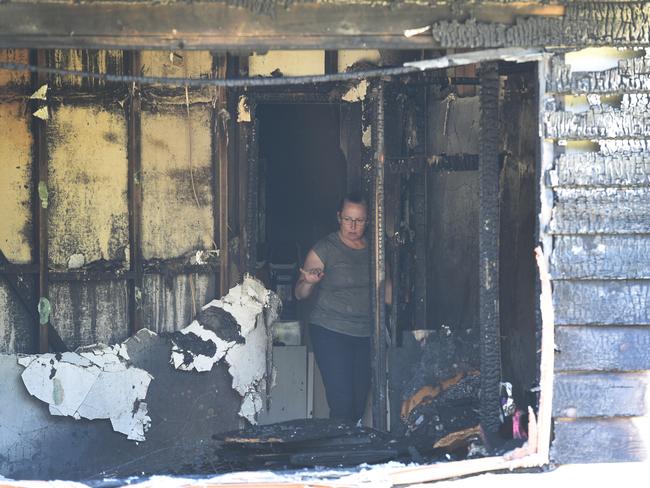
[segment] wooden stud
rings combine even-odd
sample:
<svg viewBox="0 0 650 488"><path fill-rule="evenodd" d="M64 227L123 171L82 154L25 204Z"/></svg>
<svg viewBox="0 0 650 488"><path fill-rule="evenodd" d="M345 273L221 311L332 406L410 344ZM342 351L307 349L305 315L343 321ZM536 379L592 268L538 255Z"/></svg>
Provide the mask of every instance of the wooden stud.
<svg viewBox="0 0 650 488"><path fill-rule="evenodd" d="M48 268L48 211L47 207L48 203L48 163L49 159L47 141L47 121L36 117L32 116L32 130L34 137L34 162L36 169L33 199L37 208L34 215L34 221L36 225L37 244L36 249L38 256L39 273L38 278L38 291L39 303L43 300L48 300L49 291ZM38 349L39 353L47 353L49 349L48 331L49 320L42 324L43 320L39 320ZM39 66L46 66L46 50L30 51L30 62ZM35 91L49 80L44 73L35 73L32 78L32 84Z"/></svg>
<svg viewBox="0 0 650 488"><path fill-rule="evenodd" d="M479 157L479 306L481 368L480 420L482 428L487 432L494 433L499 429L501 412L500 395L501 367L499 300L499 167L499 120L498 115L499 93L499 80L498 63L488 62L480 65L481 80L480 91L480 141L481 151Z"/></svg>
<svg viewBox="0 0 650 488"><path fill-rule="evenodd" d="M144 321L142 302L144 290L142 248L142 184L141 137L141 98L139 85L134 83L129 86L129 98L126 106L127 128L128 186L129 237L130 269L133 279L129 281L129 328L132 335L143 327ZM132 75L139 75L141 68L140 52L136 51L124 51L124 71Z"/></svg>
<svg viewBox="0 0 650 488"><path fill-rule="evenodd" d="M373 393L373 427L380 430L387 430L387 367L385 313L385 274L384 221L384 164L385 160L384 141L384 88L381 81L373 91L374 113L373 127L374 167L373 191L371 208L372 242L371 290L372 316L373 320L371 365Z"/></svg>

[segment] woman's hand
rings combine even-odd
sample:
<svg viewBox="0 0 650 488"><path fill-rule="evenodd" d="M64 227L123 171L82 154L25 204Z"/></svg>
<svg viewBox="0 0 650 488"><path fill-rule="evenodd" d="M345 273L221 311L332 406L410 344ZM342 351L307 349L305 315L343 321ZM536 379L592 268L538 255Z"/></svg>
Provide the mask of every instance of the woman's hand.
<svg viewBox="0 0 650 488"><path fill-rule="evenodd" d="M311 268L306 270L302 268L300 268L301 275L300 279L306 282L311 284L315 284L321 281L324 276L323 268Z"/></svg>
<svg viewBox="0 0 650 488"><path fill-rule="evenodd" d="M308 253L303 266L300 270L300 276L297 281L294 293L297 299L300 300L304 299L310 296L315 286L321 281L325 274L324 271L324 264L318 255L312 249Z"/></svg>

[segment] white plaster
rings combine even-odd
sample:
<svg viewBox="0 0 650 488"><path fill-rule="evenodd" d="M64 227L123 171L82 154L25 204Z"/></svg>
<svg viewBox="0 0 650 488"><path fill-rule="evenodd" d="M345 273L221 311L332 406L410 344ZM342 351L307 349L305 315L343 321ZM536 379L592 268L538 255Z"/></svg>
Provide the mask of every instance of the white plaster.
<svg viewBox="0 0 650 488"><path fill-rule="evenodd" d="M257 423L256 416L264 408L263 396L266 391L266 382L268 358L271 353L270 329L271 323L277 316L277 300L272 300L274 295L259 281L249 276L245 276L243 282L230 289L228 294L205 305L203 310L213 307L221 308L231 314L240 327L240 334L243 339L243 343L225 341L219 338L216 333L203 327L197 320L179 332L185 334L192 332L205 341L213 342L216 346L215 356L210 357L183 350L172 340L173 344L170 363L177 369L187 371L210 371L215 363L224 358L229 367L228 372L233 377L232 387L242 398L239 415L253 423ZM186 354L191 354L194 358L190 364L184 364Z"/></svg>
<svg viewBox="0 0 650 488"><path fill-rule="evenodd" d="M49 405L51 415L70 416L76 419L110 419L114 430L127 435L127 439L143 441L150 422L144 400L150 383L153 378L147 371L127 365L124 346L122 344L109 347L101 345L88 347L75 352L66 352L59 355L51 354L20 356L17 362L25 368L21 376L29 393Z"/></svg>
<svg viewBox="0 0 650 488"><path fill-rule="evenodd" d="M225 341L218 337L214 332L203 327L199 322L195 320L191 324L180 331L183 334L193 333L204 341L214 343L215 347L215 354L212 356L208 356L181 349L176 342L172 339L172 349L171 362L176 369L187 371L195 370L199 372L210 371L215 363L221 360L230 348L237 343ZM187 354L193 355L193 361L188 364L184 363Z"/></svg>
<svg viewBox="0 0 650 488"><path fill-rule="evenodd" d="M342 101L353 102L357 102L365 99L367 94L368 84L368 80L362 80L354 86L349 89L342 97Z"/></svg>

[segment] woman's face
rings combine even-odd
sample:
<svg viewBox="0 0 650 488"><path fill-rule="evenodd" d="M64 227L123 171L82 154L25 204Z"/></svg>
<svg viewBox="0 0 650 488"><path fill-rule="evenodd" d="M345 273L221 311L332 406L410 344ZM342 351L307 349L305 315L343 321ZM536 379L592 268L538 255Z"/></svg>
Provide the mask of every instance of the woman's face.
<svg viewBox="0 0 650 488"><path fill-rule="evenodd" d="M351 241L362 240L367 223L367 210L366 205L354 203L345 202L342 211L338 213L338 217L341 235L345 238Z"/></svg>

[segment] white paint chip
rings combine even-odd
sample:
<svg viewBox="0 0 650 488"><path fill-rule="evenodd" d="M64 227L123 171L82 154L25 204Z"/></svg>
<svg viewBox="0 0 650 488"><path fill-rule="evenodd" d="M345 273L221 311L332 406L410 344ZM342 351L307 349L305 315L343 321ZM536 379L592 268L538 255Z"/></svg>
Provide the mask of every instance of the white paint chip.
<svg viewBox="0 0 650 488"><path fill-rule="evenodd" d="M33 93L31 94L29 98L35 100L46 100L47 96L48 84L44 84Z"/></svg>
<svg viewBox="0 0 650 488"><path fill-rule="evenodd" d="M239 97L238 105L237 118L237 122L251 122L251 116L248 104L247 98L243 95Z"/></svg>
<svg viewBox="0 0 650 488"><path fill-rule="evenodd" d="M342 100L349 102L357 102L365 99L367 92L368 84L368 80L362 80L351 88L343 95Z"/></svg>
<svg viewBox="0 0 650 488"><path fill-rule="evenodd" d="M114 430L124 434L131 440L144 441L146 432L150 425L145 399L152 376L144 370L130 366L125 362L128 358L124 344L109 346L99 345L80 349L76 352L67 352L59 354L44 354L19 357L18 363L26 368L21 376L29 393L49 405L51 415L70 416L76 419L110 419Z"/></svg>
<svg viewBox="0 0 650 488"><path fill-rule="evenodd" d="M47 106L46 106L39 109L32 114L33 116L38 118L42 120L49 120L49 112Z"/></svg>

